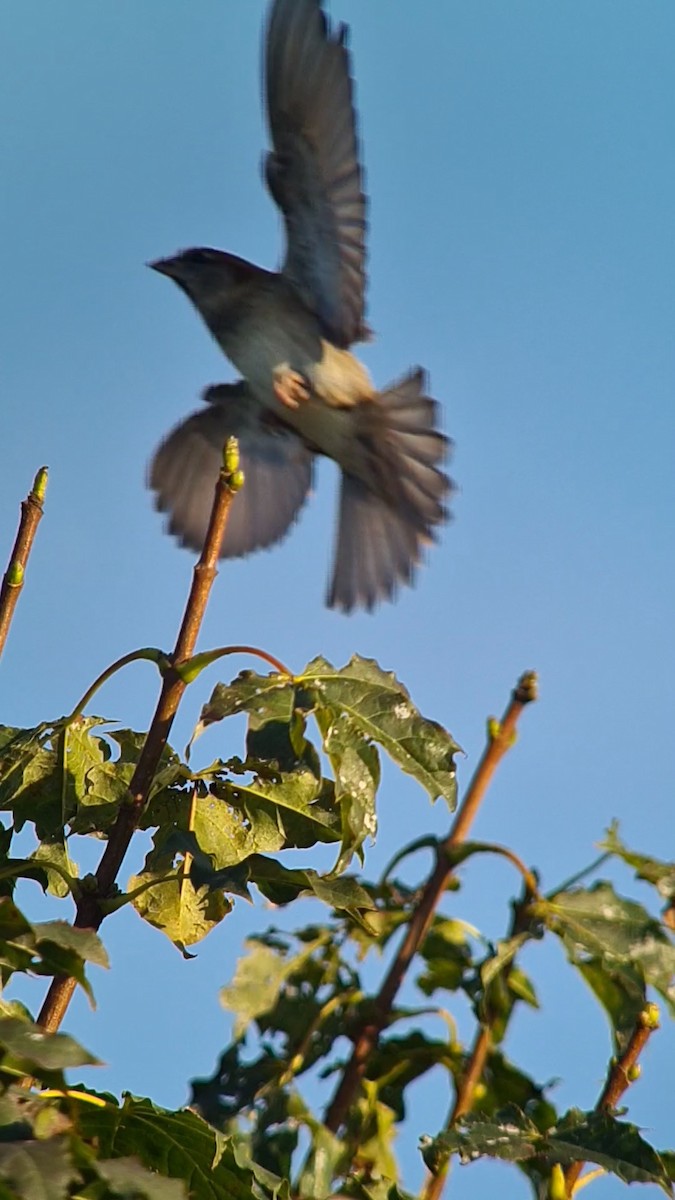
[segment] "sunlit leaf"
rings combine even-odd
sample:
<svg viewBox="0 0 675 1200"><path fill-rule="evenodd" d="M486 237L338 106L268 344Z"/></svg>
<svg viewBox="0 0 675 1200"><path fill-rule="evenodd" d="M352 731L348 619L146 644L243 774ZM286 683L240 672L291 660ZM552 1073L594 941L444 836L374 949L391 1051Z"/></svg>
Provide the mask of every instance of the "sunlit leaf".
<svg viewBox="0 0 675 1200"><path fill-rule="evenodd" d="M293 960L288 960L272 949L256 942L246 942L246 954L238 960L236 971L231 984L221 989L220 1000L223 1007L235 1013L234 1036L240 1038L252 1020L272 1008L284 981L293 967Z"/></svg>
<svg viewBox="0 0 675 1200"><path fill-rule="evenodd" d="M638 971L646 983L657 989L675 1012L675 947L661 924L641 905L618 895L609 883L599 882L590 889L576 889L560 893L536 905L538 913L550 928L561 937L569 957L575 965L596 960L617 977L625 968L631 983Z"/></svg>
<svg viewBox="0 0 675 1200"><path fill-rule="evenodd" d="M432 800L442 796L453 810L456 804L456 779L454 757L461 749L450 735L437 723L422 717L412 702L408 692L392 673L383 671L374 661L355 655L343 669L336 669L325 659L315 658L298 679L314 694L316 707L328 707L334 714L345 713L358 731L383 747L402 770L416 778L428 792Z"/></svg>
<svg viewBox="0 0 675 1200"><path fill-rule="evenodd" d="M213 890L208 886L195 887L188 874L181 870L175 870L167 880L165 871L146 869L140 875L131 877L128 884L128 890L133 893L137 889L144 888L133 900L134 907L142 918L161 931L182 951L187 947L198 943L231 912L232 904L221 890Z"/></svg>
<svg viewBox="0 0 675 1200"><path fill-rule="evenodd" d="M524 1114L514 1107L488 1121L480 1117L465 1116L458 1126L424 1145L424 1157L431 1170L435 1170L448 1154L457 1153L462 1161L469 1162L484 1156L512 1161L527 1161L536 1156L566 1166L578 1161L596 1164L626 1182L655 1183L670 1195L670 1185L664 1165L659 1155L641 1136L636 1127L604 1113L583 1113L572 1111L557 1126L542 1133Z"/></svg>

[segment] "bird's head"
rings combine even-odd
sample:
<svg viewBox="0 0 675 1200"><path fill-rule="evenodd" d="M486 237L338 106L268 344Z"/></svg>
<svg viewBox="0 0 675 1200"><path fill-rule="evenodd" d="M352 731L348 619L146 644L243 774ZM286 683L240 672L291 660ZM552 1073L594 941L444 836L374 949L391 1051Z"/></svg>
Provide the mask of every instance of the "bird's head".
<svg viewBox="0 0 675 1200"><path fill-rule="evenodd" d="M147 264L153 269L173 279L188 296L200 313L207 319L212 314L220 312L229 305L238 300L242 291L259 270L250 263L233 255L215 249L205 248L192 248L171 257L156 260Z"/></svg>

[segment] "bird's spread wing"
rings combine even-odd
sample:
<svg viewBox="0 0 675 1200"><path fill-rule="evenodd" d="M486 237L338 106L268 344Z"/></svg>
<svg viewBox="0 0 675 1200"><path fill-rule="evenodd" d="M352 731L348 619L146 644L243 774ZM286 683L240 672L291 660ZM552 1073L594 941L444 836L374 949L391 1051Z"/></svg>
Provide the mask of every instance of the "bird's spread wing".
<svg viewBox="0 0 675 1200"><path fill-rule="evenodd" d="M343 348L367 335L364 321L366 199L363 193L345 26L332 32L319 0L274 0L267 30L265 76L267 112L273 148L267 158L266 173L268 186L285 219L287 251L283 272L318 316L331 340Z"/></svg>
<svg viewBox="0 0 675 1200"><path fill-rule="evenodd" d="M194 413L175 428L157 450L149 470L149 485L156 493L156 508L169 514L168 532L178 536L183 544L195 550L201 550L207 530L225 442L230 435L238 437L242 469L245 476L244 486L232 501L220 557L237 557L273 544L283 536L299 513L311 486L313 470L313 455L296 434L281 427L270 426L243 382L213 386L203 394L208 406Z"/></svg>

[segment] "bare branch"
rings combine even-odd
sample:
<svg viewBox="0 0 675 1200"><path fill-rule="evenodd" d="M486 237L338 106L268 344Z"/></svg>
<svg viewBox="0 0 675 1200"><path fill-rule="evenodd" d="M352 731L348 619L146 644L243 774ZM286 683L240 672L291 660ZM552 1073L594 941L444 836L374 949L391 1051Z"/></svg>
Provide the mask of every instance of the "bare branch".
<svg viewBox="0 0 675 1200"><path fill-rule="evenodd" d="M610 1062L606 1081L595 1107L595 1111L599 1113L613 1110L629 1086L639 1078L640 1070L638 1060L650 1037L659 1027L659 1011L657 1005L650 1003L640 1013L629 1041L623 1054ZM577 1182L584 1166L584 1162L574 1162L565 1172L566 1195L571 1198L577 1189ZM583 1186L583 1179L578 1186Z"/></svg>
<svg viewBox="0 0 675 1200"><path fill-rule="evenodd" d="M47 467L42 467L36 474L31 491L21 505L21 515L19 527L7 569L4 575L0 589L0 656L4 648L9 629L23 584L26 566L43 512L43 504L48 476Z"/></svg>
<svg viewBox="0 0 675 1200"><path fill-rule="evenodd" d="M237 489L232 478L239 474L235 448L228 444L221 473L216 488L209 526L200 558L194 568L191 587L169 668L164 671L161 691L153 718L130 784L128 800L120 809L96 873L96 889L83 894L78 904L74 924L78 927L98 930L104 916L99 901L107 896L114 883L143 812L156 771L181 699L187 685L175 668L192 656L217 570L216 566L232 499ZM51 983L37 1022L50 1032L59 1029L76 985L75 979L58 975Z"/></svg>
<svg viewBox="0 0 675 1200"><path fill-rule="evenodd" d="M490 722L487 744L447 837L438 847L435 866L424 888L408 925L404 938L374 1001L371 1019L357 1037L353 1051L325 1117L325 1124L334 1133L340 1129L365 1073L369 1058L377 1046L380 1034L386 1024L397 993L411 962L426 937L438 905L453 872L447 853L465 841L498 764L513 745L518 721L525 706L537 698L537 679L534 672L527 672L520 678L501 722Z"/></svg>

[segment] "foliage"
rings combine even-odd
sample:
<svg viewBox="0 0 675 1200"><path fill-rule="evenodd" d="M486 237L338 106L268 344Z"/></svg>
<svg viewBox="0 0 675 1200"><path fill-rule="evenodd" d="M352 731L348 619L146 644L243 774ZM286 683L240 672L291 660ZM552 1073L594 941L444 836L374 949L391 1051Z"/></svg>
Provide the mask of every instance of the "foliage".
<svg viewBox="0 0 675 1200"><path fill-rule="evenodd" d="M424 1200L437 1197L451 1162L491 1157L516 1165L535 1197L570 1195L584 1162L625 1182L650 1182L669 1192L675 1156L655 1150L617 1106L639 1070L638 1055L659 1024L653 994L671 1014L675 1008L675 950L671 933L675 866L627 848L612 825L599 863L548 892L512 851L454 833L443 842L426 835L401 850L380 880L362 874L369 839L376 837L382 750L429 795L455 810L457 743L445 729L420 714L402 684L373 661L356 656L342 669L316 657L300 674L244 672L212 691L184 757L161 740L146 791L137 793L146 736L76 711L30 729L0 727L0 805L8 820L0 835L0 972L5 988L20 974L75 981L94 1002L87 966L108 966L104 943L94 929L127 903L186 955L245 899L286 907L310 897L315 917L292 932L271 925L249 940L220 1001L233 1018L232 1037L210 1078L193 1081L189 1107L169 1113L143 1098L95 1094L71 1082L72 1072L98 1061L58 1027L48 1002L39 1022L17 1001L0 1001L0 1199L160 1200L346 1196L377 1200L406 1196L393 1148L398 1127L412 1120L411 1089L424 1075L444 1079L454 1102L438 1130L422 1130L421 1153L430 1172ZM613 1041L605 1087L592 1111L557 1112L548 1082L534 1079L506 1055L514 1012L538 1008L537 990L519 961L526 945L554 939L608 1017ZM504 855L520 875L503 939L493 944L453 915L452 896L477 856ZM100 873L82 878L71 854L74 834L99 839L109 851L121 829L150 831L153 841L142 869L121 891L118 879L103 888ZM198 769L191 764L194 741L205 728L239 713L248 718L242 753ZM14 903L19 880L77 906L77 920L30 921ZM634 872L666 907L661 916L618 890L599 870L609 858ZM486 759L509 751L518 710L532 697L524 676L504 723L490 722ZM396 878L398 863L422 847L431 854L431 870L413 887ZM191 684L225 649L182 660L174 673ZM298 865L301 853L319 845L332 848L333 867L325 873ZM459 1002L474 1015L474 1035L464 1043L450 1014ZM383 986L373 995L363 976L366 959L385 960ZM144 649L118 663L144 657L170 678L171 657ZM26 827L36 835L33 853L12 854L17 834L26 845ZM398 986L405 977L412 1002L402 1003Z"/></svg>

